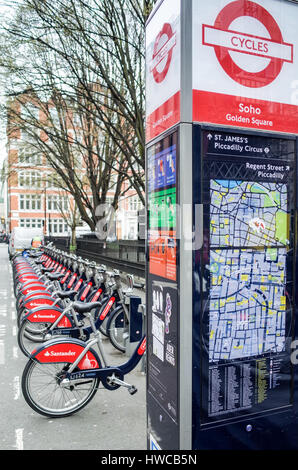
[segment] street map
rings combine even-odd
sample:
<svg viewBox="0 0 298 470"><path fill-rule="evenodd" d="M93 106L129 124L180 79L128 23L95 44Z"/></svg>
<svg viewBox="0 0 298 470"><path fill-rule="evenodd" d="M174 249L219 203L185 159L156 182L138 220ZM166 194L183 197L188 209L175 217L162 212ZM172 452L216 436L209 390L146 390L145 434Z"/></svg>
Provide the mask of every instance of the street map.
<svg viewBox="0 0 298 470"><path fill-rule="evenodd" d="M287 301L285 292L286 276L286 260L288 240L287 188L286 184L264 183L224 180L211 180L210 248L210 273L209 322L209 360L212 362L250 357L270 352L275 353L284 351L285 346Z"/></svg>
<svg viewBox="0 0 298 470"><path fill-rule="evenodd" d="M281 183L263 183L226 180L211 180L211 246L221 247L228 246L245 248L244 247L276 246L288 244L288 239L287 186Z"/></svg>

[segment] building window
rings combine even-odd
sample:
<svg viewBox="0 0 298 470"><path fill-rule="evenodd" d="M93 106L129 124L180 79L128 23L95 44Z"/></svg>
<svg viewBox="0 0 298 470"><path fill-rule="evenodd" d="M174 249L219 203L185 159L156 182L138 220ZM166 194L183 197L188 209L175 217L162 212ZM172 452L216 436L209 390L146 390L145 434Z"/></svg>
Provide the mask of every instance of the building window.
<svg viewBox="0 0 298 470"><path fill-rule="evenodd" d="M48 221L48 232L50 235L55 234L63 234L68 232L68 226L66 222L63 218L57 219L56 218L54 219L50 218Z"/></svg>
<svg viewBox="0 0 298 470"><path fill-rule="evenodd" d="M59 184L59 179L58 175L54 172L52 172L47 174L46 173L45 179L46 177L46 184L47 188L52 189L56 189L60 187Z"/></svg>
<svg viewBox="0 0 298 470"><path fill-rule="evenodd" d="M19 206L20 210L27 211L40 211L41 209L41 196L39 195L29 195L25 194L27 195L20 195L20 202Z"/></svg>
<svg viewBox="0 0 298 470"><path fill-rule="evenodd" d="M47 207L48 211L52 211L59 212L68 211L69 207L68 203L68 199L66 196L54 195L51 195L47 196Z"/></svg>
<svg viewBox="0 0 298 470"><path fill-rule="evenodd" d="M21 111L21 115L22 119L26 120L28 125L31 122L39 119L39 110L36 106L31 103L27 103L23 105Z"/></svg>
<svg viewBox="0 0 298 470"><path fill-rule="evenodd" d="M25 148L19 148L19 156L18 160L21 165L25 165L38 166L42 165L42 159L41 155L37 153L34 149L27 147L23 147Z"/></svg>
<svg viewBox="0 0 298 470"><path fill-rule="evenodd" d="M61 112L59 116L59 114L58 110L54 107L50 107L48 111L49 113L49 121L52 126L59 126L60 124L60 120Z"/></svg>
<svg viewBox="0 0 298 470"><path fill-rule="evenodd" d="M41 188L41 181L42 183L41 173L37 171L23 171L19 173L19 186L23 188Z"/></svg>
<svg viewBox="0 0 298 470"><path fill-rule="evenodd" d="M141 203L141 202L137 196L132 196L134 197L130 197L128 201L129 207L129 211L136 212L141 209L142 204Z"/></svg>
<svg viewBox="0 0 298 470"><path fill-rule="evenodd" d="M27 218L21 218L20 220L20 224L19 226L23 228L42 228L43 226L43 219Z"/></svg>

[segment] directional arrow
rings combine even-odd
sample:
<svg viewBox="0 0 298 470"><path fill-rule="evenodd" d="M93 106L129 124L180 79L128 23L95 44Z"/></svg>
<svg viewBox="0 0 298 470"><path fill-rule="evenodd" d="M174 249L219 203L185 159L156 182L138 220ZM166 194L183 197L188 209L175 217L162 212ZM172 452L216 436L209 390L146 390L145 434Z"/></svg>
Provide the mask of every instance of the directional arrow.
<svg viewBox="0 0 298 470"><path fill-rule="evenodd" d="M208 141L212 140L213 136L210 134L206 137L210 140Z"/></svg>

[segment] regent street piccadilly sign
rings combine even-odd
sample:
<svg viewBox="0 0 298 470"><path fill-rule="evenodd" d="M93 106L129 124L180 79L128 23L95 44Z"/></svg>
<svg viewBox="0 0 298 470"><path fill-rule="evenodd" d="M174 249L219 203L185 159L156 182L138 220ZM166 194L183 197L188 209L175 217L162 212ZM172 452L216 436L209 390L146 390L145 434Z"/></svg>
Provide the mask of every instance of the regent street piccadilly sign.
<svg viewBox="0 0 298 470"><path fill-rule="evenodd" d="M193 2L193 122L208 122L223 125L244 127L275 132L297 133L298 129L297 97L298 45L297 22L297 5L287 1L277 0L260 0L256 1L244 0L228 1L215 0L211 2Z"/></svg>

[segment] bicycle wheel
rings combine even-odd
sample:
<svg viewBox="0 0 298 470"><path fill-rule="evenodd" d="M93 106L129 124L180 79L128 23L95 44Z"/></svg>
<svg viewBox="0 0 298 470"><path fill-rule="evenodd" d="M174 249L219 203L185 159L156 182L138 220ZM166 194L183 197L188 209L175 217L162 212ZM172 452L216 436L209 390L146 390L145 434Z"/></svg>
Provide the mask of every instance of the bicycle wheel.
<svg viewBox="0 0 298 470"><path fill-rule="evenodd" d="M113 346L118 350L125 353L125 340L124 333L128 332L129 323L123 308L113 310L110 315L107 324L107 333L110 340Z"/></svg>
<svg viewBox="0 0 298 470"><path fill-rule="evenodd" d="M29 311L27 308L23 307L21 308L17 315L17 322L18 328L20 328L24 319L29 312ZM40 324L36 323L28 322L27 328L25 329L29 332L27 333L35 334L39 334L40 327L38 325Z"/></svg>
<svg viewBox="0 0 298 470"><path fill-rule="evenodd" d="M23 307L17 312L17 324L19 329L20 327L22 322L25 317L29 312L29 310L27 308Z"/></svg>
<svg viewBox="0 0 298 470"><path fill-rule="evenodd" d="M42 343L46 341L45 336L47 334L49 323L32 323L25 319L22 322L18 331L18 337L17 335L18 344L23 354L29 357L33 350L37 348ZM35 327L33 331L32 325Z"/></svg>
<svg viewBox="0 0 298 470"><path fill-rule="evenodd" d="M30 407L39 414L50 417L67 417L80 410L88 404L95 394L98 388L100 382L99 378L91 378L75 382L67 387L61 384L66 372L71 365L68 363L61 363L57 364L53 363L42 364L30 359L25 367L22 377L22 390L24 398Z"/></svg>

